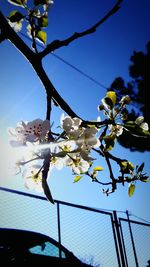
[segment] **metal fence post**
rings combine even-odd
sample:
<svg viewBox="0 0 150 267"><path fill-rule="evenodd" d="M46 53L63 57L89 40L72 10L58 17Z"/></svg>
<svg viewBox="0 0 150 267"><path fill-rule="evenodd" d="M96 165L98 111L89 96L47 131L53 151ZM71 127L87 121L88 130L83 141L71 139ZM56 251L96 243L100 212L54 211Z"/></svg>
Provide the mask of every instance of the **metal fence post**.
<svg viewBox="0 0 150 267"><path fill-rule="evenodd" d="M120 218L118 218L120 227L120 232L122 240L123 247L124 251L124 255L126 263L126 267L130 267L128 265L128 261L126 251L124 239L122 227L121 223Z"/></svg>
<svg viewBox="0 0 150 267"><path fill-rule="evenodd" d="M59 202L57 202L57 216L58 230L58 240L60 246L61 244L61 234L60 221L60 209ZM61 250L59 246L59 256L61 259Z"/></svg>
<svg viewBox="0 0 150 267"><path fill-rule="evenodd" d="M133 251L135 259L136 267L139 267L137 256L135 246L132 232L131 225L129 217L129 215L128 211L126 211L128 222L130 235L133 249Z"/></svg>
<svg viewBox="0 0 150 267"><path fill-rule="evenodd" d="M115 211L113 211L114 221L114 223L116 231L118 244L120 254L121 264L122 262L122 267L126 267L126 265L124 255L122 243L120 232L118 220L117 216L117 212Z"/></svg>
<svg viewBox="0 0 150 267"><path fill-rule="evenodd" d="M117 239L115 227L113 218L113 214L111 214L111 220L113 233L115 245L116 253L117 255L118 267L121 267L120 257L119 252Z"/></svg>

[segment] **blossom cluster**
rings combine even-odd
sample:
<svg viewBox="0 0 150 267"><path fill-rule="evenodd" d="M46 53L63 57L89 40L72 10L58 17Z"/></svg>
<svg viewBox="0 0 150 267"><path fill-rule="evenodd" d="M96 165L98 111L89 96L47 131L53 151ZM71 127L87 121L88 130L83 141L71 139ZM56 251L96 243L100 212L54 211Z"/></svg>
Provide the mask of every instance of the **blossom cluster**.
<svg viewBox="0 0 150 267"><path fill-rule="evenodd" d="M30 122L19 122L16 128L8 128L8 132L10 136L10 144L16 148L23 147L27 150L23 150L25 154L16 161L15 166L16 173L22 172L22 175L25 181L25 186L30 189L34 189L42 192L42 173L43 167L42 163L47 154L50 154L50 170L54 167L61 169L66 166L71 168L72 172L75 174L82 174L87 172L90 166L91 162L95 158L92 158L90 154L92 149L100 146L100 142L96 135L98 133L98 129L95 127L88 127L86 128L81 126L82 122L79 118L70 118L72 117L62 115L61 118L60 124L64 134L62 139L57 141L54 138L52 142L48 140L48 135L50 131L50 124L48 120L37 119Z"/></svg>
<svg viewBox="0 0 150 267"><path fill-rule="evenodd" d="M42 183L45 159L48 159L49 163L48 172L51 172L54 167L60 170L65 167L69 167L74 175L76 175L73 182L78 182L85 173L92 178L92 181L97 181L97 172L98 172L104 169L100 166L94 167L93 171L90 169L96 159L93 155L93 152L97 152L104 157L107 152L113 149L116 139L122 134L124 130L131 130L135 134L150 135L148 131L148 124L144 122L144 118L140 116L134 121L127 121L124 123L125 116L123 113L125 107L130 101L129 97L125 96L117 103L115 92L109 91L102 100L102 104L97 109L104 112L108 119L102 122L98 117L97 121L86 122L77 117L66 116L62 113L60 120L60 125L61 133L54 133L52 130L53 125L51 125L49 120L36 119L30 122L26 122L22 121L17 124L16 128L8 128L8 132L10 137L10 145L24 152L21 155L17 153L18 156L15 162L15 173L22 173L25 185L28 189L32 189L43 192ZM126 160L122 160L118 158L120 160L117 162L120 166L121 175L118 181L126 182L130 183L130 195L134 188L136 180L147 181L147 176L142 174L141 167L135 169L134 165Z"/></svg>

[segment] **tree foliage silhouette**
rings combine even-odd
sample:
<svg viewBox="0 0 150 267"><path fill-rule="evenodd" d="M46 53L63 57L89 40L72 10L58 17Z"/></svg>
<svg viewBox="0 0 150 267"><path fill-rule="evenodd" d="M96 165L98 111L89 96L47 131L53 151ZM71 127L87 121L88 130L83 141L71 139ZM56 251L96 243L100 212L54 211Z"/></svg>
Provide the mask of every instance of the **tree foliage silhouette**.
<svg viewBox="0 0 150 267"><path fill-rule="evenodd" d="M141 51L139 52L134 51L130 59L131 63L129 67L129 74L131 78L130 82L125 82L122 77L117 77L112 83L109 90L113 90L117 93L118 99L125 94L129 95L132 101L132 105L127 111L128 115L126 120L135 120L138 115L143 115L150 128L150 117L149 119L150 111L149 97L150 85L150 40L146 46L146 51L145 53ZM122 135L118 137L118 140L121 145L133 151L138 151L142 152L150 150L150 139L141 137L142 138L137 137L137 138L125 130Z"/></svg>

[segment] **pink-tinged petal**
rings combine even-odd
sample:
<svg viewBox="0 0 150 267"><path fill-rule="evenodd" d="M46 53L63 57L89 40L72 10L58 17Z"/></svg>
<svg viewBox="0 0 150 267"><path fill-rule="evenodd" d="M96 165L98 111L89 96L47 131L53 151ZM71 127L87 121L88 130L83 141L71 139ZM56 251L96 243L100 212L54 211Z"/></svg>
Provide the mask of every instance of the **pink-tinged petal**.
<svg viewBox="0 0 150 267"><path fill-rule="evenodd" d="M29 122L24 123L26 122L22 121L18 123L17 126L18 127L23 127L25 129L28 123Z"/></svg>
<svg viewBox="0 0 150 267"><path fill-rule="evenodd" d="M7 127L7 133L11 136L16 137L16 132L14 128L9 127L8 129Z"/></svg>
<svg viewBox="0 0 150 267"><path fill-rule="evenodd" d="M81 132L78 128L77 130L73 130L69 133L71 138L75 139L75 141L78 137L79 139L79 137L81 133Z"/></svg>
<svg viewBox="0 0 150 267"><path fill-rule="evenodd" d="M66 131L70 131L71 127L72 129L73 122L71 118L70 117L66 117L63 122L62 125L63 129Z"/></svg>
<svg viewBox="0 0 150 267"><path fill-rule="evenodd" d="M23 143L15 140L10 140L9 143L12 147L19 147L23 145Z"/></svg>
<svg viewBox="0 0 150 267"><path fill-rule="evenodd" d="M27 129L32 128L33 129L38 127L40 123L41 126L43 122L41 119L36 119L32 121L27 123L26 127Z"/></svg>
<svg viewBox="0 0 150 267"><path fill-rule="evenodd" d="M87 152L83 150L81 150L80 154L83 160L88 161L92 161L96 159L92 157L91 157L88 152Z"/></svg>
<svg viewBox="0 0 150 267"><path fill-rule="evenodd" d="M16 127L15 131L17 136L21 134L24 134L25 133L25 129L22 127Z"/></svg>
<svg viewBox="0 0 150 267"><path fill-rule="evenodd" d="M89 137L91 138L87 139L87 145L91 146L95 146L97 143L97 138L95 137Z"/></svg>
<svg viewBox="0 0 150 267"><path fill-rule="evenodd" d="M37 124L42 124L43 122L43 120L39 118L34 120L30 123L34 124L39 125Z"/></svg>
<svg viewBox="0 0 150 267"><path fill-rule="evenodd" d="M42 125L41 137L45 137L45 136L50 129L50 124L49 120L45 120Z"/></svg>
<svg viewBox="0 0 150 267"><path fill-rule="evenodd" d="M35 135L33 134L29 134L26 138L26 142L34 142L38 141L39 138Z"/></svg>
<svg viewBox="0 0 150 267"><path fill-rule="evenodd" d="M77 118L73 118L74 126L78 126L77 127L81 125L82 121L81 119Z"/></svg>
<svg viewBox="0 0 150 267"><path fill-rule="evenodd" d="M50 129L50 121L49 120L45 120L44 122L43 120L42 128L48 130Z"/></svg>
<svg viewBox="0 0 150 267"><path fill-rule="evenodd" d="M98 129L94 127L90 127L92 128L86 128L85 130L85 134L89 135L92 136L90 135L95 135L98 131Z"/></svg>
<svg viewBox="0 0 150 267"><path fill-rule="evenodd" d="M95 145L94 144L94 148L99 147L100 147L101 143L99 139L97 137L97 141Z"/></svg>
<svg viewBox="0 0 150 267"><path fill-rule="evenodd" d="M41 138L44 138L50 128L50 122L47 120L44 121L38 118L30 122L26 122L22 121L18 123L17 122L17 126L15 129L11 128L8 129L8 131L9 135L14 137L15 139L23 144L27 142L27 141L31 142L35 142L39 140L41 140Z"/></svg>

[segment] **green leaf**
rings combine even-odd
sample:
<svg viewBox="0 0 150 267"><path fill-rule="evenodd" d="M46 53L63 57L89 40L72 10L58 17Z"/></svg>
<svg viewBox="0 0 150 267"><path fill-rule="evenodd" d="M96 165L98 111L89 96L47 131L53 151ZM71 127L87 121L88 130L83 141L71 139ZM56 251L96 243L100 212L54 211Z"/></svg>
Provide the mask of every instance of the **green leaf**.
<svg viewBox="0 0 150 267"><path fill-rule="evenodd" d="M144 183L149 182L149 177L147 176L142 176L141 178L140 176L140 181L144 182L146 182Z"/></svg>
<svg viewBox="0 0 150 267"><path fill-rule="evenodd" d="M128 193L129 197L133 196L135 189L135 184L131 183L130 182L128 189Z"/></svg>
<svg viewBox="0 0 150 267"><path fill-rule="evenodd" d="M105 146L104 149L106 152L112 150L115 145L116 139L115 135L112 134L111 136L111 134L104 137Z"/></svg>
<svg viewBox="0 0 150 267"><path fill-rule="evenodd" d="M74 179L73 183L74 182L75 183L79 181L83 176L77 175Z"/></svg>
<svg viewBox="0 0 150 267"><path fill-rule="evenodd" d="M127 120L126 125L134 125L135 127L135 121L128 121Z"/></svg>
<svg viewBox="0 0 150 267"><path fill-rule="evenodd" d="M132 172L134 169L134 164L129 161L128 162L128 167Z"/></svg>
<svg viewBox="0 0 150 267"><path fill-rule="evenodd" d="M150 132L147 130L142 129L140 126L141 125L136 125L134 129L134 133L140 136L149 136L150 134Z"/></svg>
<svg viewBox="0 0 150 267"><path fill-rule="evenodd" d="M125 173L130 173L134 170L134 166L131 162L127 161L122 161L121 164L121 168L124 174Z"/></svg>
<svg viewBox="0 0 150 267"><path fill-rule="evenodd" d="M9 0L7 1L14 5L24 7L25 3L26 5L27 0Z"/></svg>
<svg viewBox="0 0 150 267"><path fill-rule="evenodd" d="M113 91L108 91L104 99L105 102L109 109L111 109L115 106L116 102L116 93Z"/></svg>
<svg viewBox="0 0 150 267"><path fill-rule="evenodd" d="M42 16L38 19L38 23L39 27L47 27L48 25L48 17L46 16Z"/></svg>
<svg viewBox="0 0 150 267"><path fill-rule="evenodd" d="M127 176L125 178L128 183L131 182L131 177Z"/></svg>
<svg viewBox="0 0 150 267"><path fill-rule="evenodd" d="M148 130L144 130L140 128L142 130L142 134L146 136L150 136L150 132Z"/></svg>
<svg viewBox="0 0 150 267"><path fill-rule="evenodd" d="M137 172L142 172L144 167L144 162L138 167Z"/></svg>
<svg viewBox="0 0 150 267"><path fill-rule="evenodd" d="M115 140L116 138L115 134L111 134L104 136L104 141L106 142L110 142Z"/></svg>
<svg viewBox="0 0 150 267"><path fill-rule="evenodd" d="M41 42L45 44L47 39L47 35L46 32L45 32L41 30L39 31L37 31L36 36L37 39Z"/></svg>
<svg viewBox="0 0 150 267"><path fill-rule="evenodd" d="M147 130L142 129L139 124L138 126L134 121L129 121L125 123L124 126L127 130L128 130L133 134L137 135L138 136L150 136L150 132Z"/></svg>
<svg viewBox="0 0 150 267"><path fill-rule="evenodd" d="M21 13L16 10L13 11L9 14L8 19L12 22L18 22L22 19L24 18L24 14L23 16L22 13Z"/></svg>
<svg viewBox="0 0 150 267"><path fill-rule="evenodd" d="M44 193L48 200L53 204L54 204L54 200L51 193L50 189L47 183L47 180L42 178L42 187L44 191Z"/></svg>
<svg viewBox="0 0 150 267"><path fill-rule="evenodd" d="M96 171L102 171L103 169L103 167L99 166L95 166L97 167L94 167L93 171L95 172Z"/></svg>
<svg viewBox="0 0 150 267"><path fill-rule="evenodd" d="M115 144L116 143L112 142L110 143L105 145L104 150L106 152L107 152L113 149Z"/></svg>

